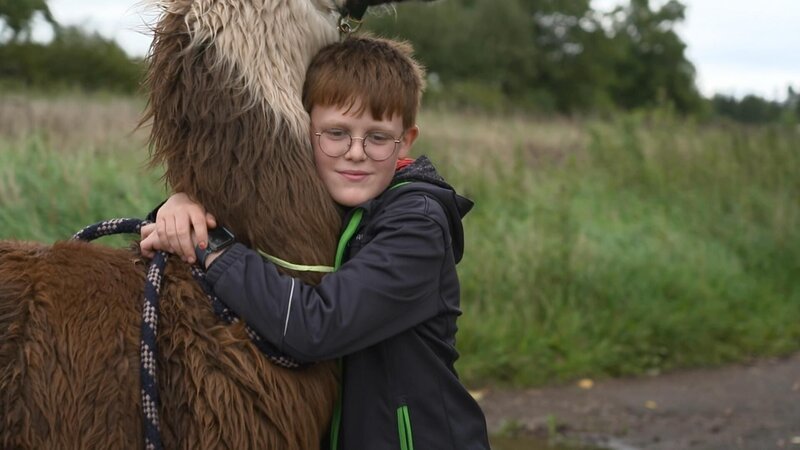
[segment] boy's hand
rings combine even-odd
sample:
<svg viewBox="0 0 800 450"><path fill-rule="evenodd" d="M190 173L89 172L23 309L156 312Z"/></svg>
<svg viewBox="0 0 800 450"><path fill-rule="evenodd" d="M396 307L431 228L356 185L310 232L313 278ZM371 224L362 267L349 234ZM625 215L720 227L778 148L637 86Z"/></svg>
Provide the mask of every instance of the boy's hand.
<svg viewBox="0 0 800 450"><path fill-rule="evenodd" d="M216 228L216 221L214 216L206 212L203 206L195 202L186 193L176 193L170 197L158 211L155 227L157 236L147 243L148 247L152 244L154 249L167 251L180 256L182 260L192 264L195 260L195 245L206 248L208 236L208 228ZM156 244L164 248L155 248Z"/></svg>
<svg viewBox="0 0 800 450"><path fill-rule="evenodd" d="M140 232L141 239L140 244L140 251L142 255L148 258L153 258L156 252L162 250L166 250L160 240L157 232L156 231L156 224L147 224L149 225L142 226Z"/></svg>

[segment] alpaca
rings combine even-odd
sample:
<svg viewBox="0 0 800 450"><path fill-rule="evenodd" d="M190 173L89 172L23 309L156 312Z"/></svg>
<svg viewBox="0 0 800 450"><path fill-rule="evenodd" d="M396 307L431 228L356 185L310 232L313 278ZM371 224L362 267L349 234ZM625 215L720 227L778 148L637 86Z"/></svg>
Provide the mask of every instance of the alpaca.
<svg viewBox="0 0 800 450"><path fill-rule="evenodd" d="M152 164L165 166L165 179L173 190L187 192L206 206L220 222L233 229L238 239L267 253L298 264L331 264L341 217L315 175L309 140L307 115L299 100L306 66L319 47L338 39L337 10L354 11L357 18L366 6L386 2L379 0L158 0L162 13L155 27L146 84L150 94L144 121L151 121ZM0 243L0 448L31 449L141 448L143 444L139 390L139 330L146 263L137 252L72 241L51 245L8 241ZM287 370L270 364L251 343L241 323L228 325L219 320L190 274L188 266L172 258L163 281L159 338L160 427L164 446L171 449L248 448L299 450L317 448L327 429L336 394L336 371L333 363L320 363L301 370ZM319 281L319 274L286 271L307 282Z"/></svg>

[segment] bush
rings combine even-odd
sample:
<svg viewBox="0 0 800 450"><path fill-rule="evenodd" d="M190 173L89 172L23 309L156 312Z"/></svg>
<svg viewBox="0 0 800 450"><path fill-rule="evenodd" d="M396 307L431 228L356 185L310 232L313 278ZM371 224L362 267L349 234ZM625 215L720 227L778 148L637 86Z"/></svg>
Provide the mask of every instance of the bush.
<svg viewBox="0 0 800 450"><path fill-rule="evenodd" d="M112 40L106 39L96 33L88 33L76 27L61 28L55 39L49 45L29 42L9 43L0 47L0 85L13 88L22 87L30 89L55 90L66 88L78 88L91 91L102 90L123 93L131 93L137 91L144 67L142 61L129 58L121 48Z"/></svg>

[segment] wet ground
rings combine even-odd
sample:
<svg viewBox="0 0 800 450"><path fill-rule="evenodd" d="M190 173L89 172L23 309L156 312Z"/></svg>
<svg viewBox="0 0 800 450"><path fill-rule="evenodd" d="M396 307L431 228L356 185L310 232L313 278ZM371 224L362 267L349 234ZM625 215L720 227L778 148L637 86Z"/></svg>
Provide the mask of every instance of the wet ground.
<svg viewBox="0 0 800 450"><path fill-rule="evenodd" d="M596 447L591 447L554 442L550 443L548 439L543 439L531 437L514 437L494 436L491 440L492 450L601 450Z"/></svg>
<svg viewBox="0 0 800 450"><path fill-rule="evenodd" d="M479 400L486 414L490 430L494 435L493 450L575 450L595 447L616 450L720 450L742 449L755 450L780 449L800 450L800 354L788 358L767 360L715 369L700 369L634 379L618 379L595 382L585 381L580 385L522 390L487 390L479 393ZM580 442L588 447L569 446Z"/></svg>

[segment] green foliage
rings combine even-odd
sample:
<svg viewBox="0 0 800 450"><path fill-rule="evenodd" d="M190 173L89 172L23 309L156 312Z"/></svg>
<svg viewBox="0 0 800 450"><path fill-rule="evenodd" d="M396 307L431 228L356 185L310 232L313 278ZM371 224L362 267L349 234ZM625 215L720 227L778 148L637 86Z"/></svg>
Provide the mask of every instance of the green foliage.
<svg viewBox="0 0 800 450"><path fill-rule="evenodd" d="M0 0L0 44L6 28L11 31L10 39L0 46L0 86L21 87L40 90L47 90L79 88L85 90L102 90L131 93L137 89L143 72L142 61L131 60L113 40L105 39L97 33L89 33L77 27L60 27L50 13L46 0ZM33 19L40 13L53 27L56 37L48 44L31 43L30 38L30 29Z"/></svg>
<svg viewBox="0 0 800 450"><path fill-rule="evenodd" d="M631 0L615 10L604 14L593 9L590 0L451 0L435 2L402 2L394 10L384 6L366 17L366 27L381 34L412 40L419 58L430 71L429 89L425 101L429 104L495 113L519 112L606 115L622 110L665 108L699 117L723 117L747 123L783 122L794 123L800 118L800 103L795 95L783 105L752 96L739 100L719 96L709 101L702 99L695 86L695 69L685 55L686 45L674 30L685 18L685 5L680 1ZM45 0L0 0L0 44L10 29L10 40L0 47L0 89L17 88L51 91L61 89L101 90L130 93L138 88L145 62L128 58L116 43L75 27L60 28L51 16ZM38 13L44 16L54 27L56 39L48 45L30 43L29 24Z"/></svg>
<svg viewBox="0 0 800 450"><path fill-rule="evenodd" d="M652 10L648 0L631 0L628 7L620 9L611 16L616 17L620 12L622 19L616 19L613 26L615 47L624 49L623 53L625 57L617 61L615 71L617 75L612 90L612 96L616 104L628 108L672 104L681 112L699 111L701 98L696 90L694 82L695 73L693 65L684 56L686 46L674 30L675 26L684 20L685 5L675 0L670 0L658 10Z"/></svg>
<svg viewBox="0 0 800 450"><path fill-rule="evenodd" d="M143 217L164 198L165 190L157 175L145 172L143 163L146 151L129 152L127 148L104 153L90 147L74 153L56 151L57 144L51 142L46 135L32 135L25 139L12 141L0 139L0 230L0 240L9 238L47 242L66 239L85 226L106 219L121 217Z"/></svg>
<svg viewBox="0 0 800 450"><path fill-rule="evenodd" d="M415 154L428 154L458 190L476 201L476 208L465 218L466 254L459 268L463 314L459 320L459 372L470 384L499 383L530 385L580 378L638 374L681 367L714 365L762 355L780 355L800 349L800 234L798 130L790 126L744 127L729 125L701 125L666 112L619 115L610 120L581 122L444 113L424 114L419 119L424 134L415 146ZM47 128L13 139L0 135L0 237L49 241L66 238L89 223L112 217L143 215L165 195L158 173L142 171L147 152L143 136L128 138L131 124L119 125L116 136L95 136L94 126ZM82 109L104 116L124 116L142 108L138 101L130 108L100 99ZM71 133L86 133L86 144L78 145ZM59 123L41 118L37 123Z"/></svg>
<svg viewBox="0 0 800 450"><path fill-rule="evenodd" d="M2 42L2 36L7 28L11 31L10 42L28 41L30 38L31 24L37 13L42 15L45 20L57 31L59 26L54 19L47 5L46 0L0 0L0 42Z"/></svg>
<svg viewBox="0 0 800 450"><path fill-rule="evenodd" d="M792 99L790 90L790 101L785 105L778 102L769 101L753 95L746 96L740 100L733 97L716 94L711 100L712 107L715 114L722 117L726 117L740 122L754 124L761 124L778 121L785 113L794 113L791 110L791 103ZM799 113L796 117L800 117Z"/></svg>
<svg viewBox="0 0 800 450"><path fill-rule="evenodd" d="M509 107L507 100L500 87L496 85L474 81L458 81L447 84L446 87L441 87L436 90L430 90L426 97L426 103L441 105L445 105L450 108L457 109L462 109L492 113L506 112Z"/></svg>
<svg viewBox="0 0 800 450"><path fill-rule="evenodd" d="M613 120L582 124L588 131L580 146L548 163L546 139L525 137L542 132L536 129L559 128L559 123L523 121L515 126L485 118L464 121L457 141L435 139L419 151L432 153L452 181L476 201L476 208L466 219L467 253L460 267L464 314L460 321L459 348L465 356L458 369L473 384L501 382L524 385L579 378L628 375L744 360L757 355L780 355L800 349L800 287L792 275L800 272L800 181L800 156L796 151L797 132L793 127L746 128L731 126L699 126L666 113L651 115L622 115ZM465 168L464 160L472 157L479 161ZM480 136L491 135L489 147Z"/></svg>
<svg viewBox="0 0 800 450"><path fill-rule="evenodd" d="M403 4L397 6L397 13L368 18L367 26L381 34L404 37L414 43L420 58L441 83L443 92L459 91L449 87L454 84L483 84L504 97L505 108L545 111L553 109L565 113L612 110L616 108L632 109L670 105L682 112L699 112L703 105L694 83L694 68L685 55L685 45L673 29L684 19L684 5L673 0L654 10L648 0L634 0L627 7L605 14L593 11L588 0L500 0L489 2L450 0L431 4Z"/></svg>
<svg viewBox="0 0 800 450"><path fill-rule="evenodd" d="M130 59L121 48L112 40L106 39L96 33L88 33L76 27L66 27L61 29L50 44L43 44L28 42L13 42L0 47L0 82L12 85L16 84L29 88L50 90L58 88L72 88L76 87L86 90L104 90L129 93L136 91L143 73L143 62Z"/></svg>

